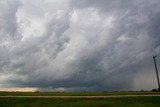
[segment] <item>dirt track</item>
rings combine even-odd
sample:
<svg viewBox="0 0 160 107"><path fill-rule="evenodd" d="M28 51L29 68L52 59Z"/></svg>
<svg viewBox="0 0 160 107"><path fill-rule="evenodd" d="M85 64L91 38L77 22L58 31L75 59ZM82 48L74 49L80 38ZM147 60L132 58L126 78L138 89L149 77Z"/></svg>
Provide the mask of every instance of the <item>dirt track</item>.
<svg viewBox="0 0 160 107"><path fill-rule="evenodd" d="M118 98L133 97L154 97L159 96L160 98L160 95L111 95L109 96L0 96L0 98Z"/></svg>

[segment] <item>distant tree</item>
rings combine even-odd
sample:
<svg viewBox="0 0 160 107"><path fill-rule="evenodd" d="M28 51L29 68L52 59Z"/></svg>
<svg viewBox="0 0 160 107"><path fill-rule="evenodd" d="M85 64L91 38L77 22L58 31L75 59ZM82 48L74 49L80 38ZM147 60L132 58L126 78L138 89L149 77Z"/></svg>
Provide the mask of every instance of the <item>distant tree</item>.
<svg viewBox="0 0 160 107"><path fill-rule="evenodd" d="M154 92L158 90L156 89L151 90L154 91Z"/></svg>

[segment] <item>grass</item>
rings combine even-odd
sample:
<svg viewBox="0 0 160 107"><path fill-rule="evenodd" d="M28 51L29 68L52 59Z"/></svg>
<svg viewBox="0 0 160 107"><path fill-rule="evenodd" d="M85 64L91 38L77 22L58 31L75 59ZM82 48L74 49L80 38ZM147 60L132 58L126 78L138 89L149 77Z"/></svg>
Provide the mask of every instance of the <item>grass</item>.
<svg viewBox="0 0 160 107"><path fill-rule="evenodd" d="M132 97L130 98L103 98L85 99L65 99L47 98L0 98L0 107L160 107L160 97Z"/></svg>
<svg viewBox="0 0 160 107"><path fill-rule="evenodd" d="M156 96L152 97L134 97L116 98L65 98L41 98L3 98L5 97L0 98L0 107L160 107L160 98L159 96ZM118 95L149 95L160 94L160 92L140 91L142 92L136 91L132 92L69 92L71 93L67 92L0 92L0 96L99 96Z"/></svg>
<svg viewBox="0 0 160 107"><path fill-rule="evenodd" d="M160 92L143 91L142 91L132 91L128 92L0 92L0 96L99 96L114 95L148 95L152 94L150 95L156 94L160 94Z"/></svg>

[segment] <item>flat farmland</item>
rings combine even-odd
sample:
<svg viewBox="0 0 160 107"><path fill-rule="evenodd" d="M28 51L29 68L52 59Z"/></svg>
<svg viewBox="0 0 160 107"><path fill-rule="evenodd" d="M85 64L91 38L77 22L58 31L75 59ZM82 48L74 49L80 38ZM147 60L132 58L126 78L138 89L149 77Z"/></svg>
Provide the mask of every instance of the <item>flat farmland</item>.
<svg viewBox="0 0 160 107"><path fill-rule="evenodd" d="M123 91L125 92L0 92L0 96L104 96L119 95L160 95L160 92L144 91L131 91L127 92Z"/></svg>
<svg viewBox="0 0 160 107"><path fill-rule="evenodd" d="M59 92L26 92L28 93L20 92L0 92L0 107L160 107L160 93L158 92L75 92L71 93Z"/></svg>

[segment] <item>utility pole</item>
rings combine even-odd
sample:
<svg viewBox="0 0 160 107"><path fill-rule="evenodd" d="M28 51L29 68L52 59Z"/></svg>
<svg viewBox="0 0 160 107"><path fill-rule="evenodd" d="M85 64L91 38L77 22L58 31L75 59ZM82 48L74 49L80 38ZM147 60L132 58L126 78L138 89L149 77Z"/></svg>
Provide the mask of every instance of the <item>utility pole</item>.
<svg viewBox="0 0 160 107"><path fill-rule="evenodd" d="M158 84L158 88L159 86L158 90L160 91L160 84L158 72L156 61L156 57L158 56L153 56L155 66L157 78Z"/></svg>

